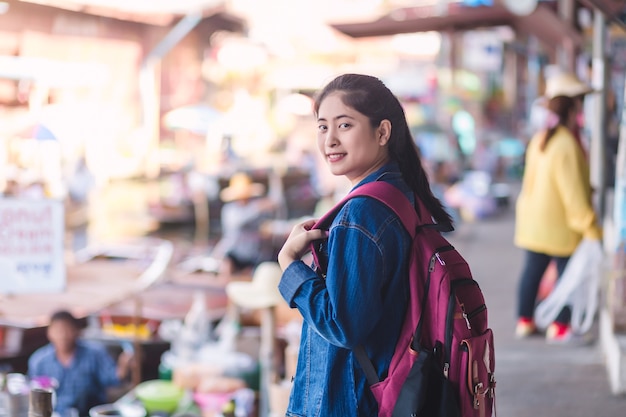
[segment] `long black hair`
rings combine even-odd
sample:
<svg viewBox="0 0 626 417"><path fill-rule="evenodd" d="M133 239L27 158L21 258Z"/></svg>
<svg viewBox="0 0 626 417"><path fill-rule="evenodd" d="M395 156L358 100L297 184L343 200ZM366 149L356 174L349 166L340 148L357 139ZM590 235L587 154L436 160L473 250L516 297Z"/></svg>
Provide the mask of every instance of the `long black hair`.
<svg viewBox="0 0 626 417"><path fill-rule="evenodd" d="M560 126L567 126L568 120L572 112L576 107L576 101L582 99L578 97L558 96L549 100L547 107L553 116L557 118L556 122L546 130L542 139L540 149L544 151L549 141L554 135ZM578 132L570 132L576 137Z"/></svg>
<svg viewBox="0 0 626 417"><path fill-rule="evenodd" d="M394 94L376 77L358 74L344 74L336 78L326 85L316 96L314 104L314 111L316 115L322 102L329 94L338 91L342 93L341 98L342 102L367 117L372 127L377 128L383 120L389 120L392 127L388 145L389 155L392 160L398 163L400 170L405 181L409 186L423 202L437 223L452 225L452 219L441 203L432 193L427 175L422 165L419 150L411 134L402 105Z"/></svg>

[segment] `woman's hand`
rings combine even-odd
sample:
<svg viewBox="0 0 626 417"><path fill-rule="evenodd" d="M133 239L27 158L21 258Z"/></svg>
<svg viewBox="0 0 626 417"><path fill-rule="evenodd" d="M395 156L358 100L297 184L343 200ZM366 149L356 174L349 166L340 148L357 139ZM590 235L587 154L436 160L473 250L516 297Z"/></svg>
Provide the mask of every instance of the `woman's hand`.
<svg viewBox="0 0 626 417"><path fill-rule="evenodd" d="M312 241L322 239L328 237L328 232L318 229L311 229L315 222L314 218L295 225L280 251L278 255L278 261L283 272L292 262L300 259L308 251L309 245Z"/></svg>

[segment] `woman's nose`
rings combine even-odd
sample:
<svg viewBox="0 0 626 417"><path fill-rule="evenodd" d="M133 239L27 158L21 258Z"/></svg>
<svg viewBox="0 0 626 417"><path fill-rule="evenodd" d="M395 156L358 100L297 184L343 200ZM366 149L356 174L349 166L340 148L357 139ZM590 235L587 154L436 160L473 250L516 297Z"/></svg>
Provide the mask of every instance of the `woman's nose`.
<svg viewBox="0 0 626 417"><path fill-rule="evenodd" d="M325 139L325 143L327 147L332 147L336 146L338 142L337 138L332 129L329 129Z"/></svg>

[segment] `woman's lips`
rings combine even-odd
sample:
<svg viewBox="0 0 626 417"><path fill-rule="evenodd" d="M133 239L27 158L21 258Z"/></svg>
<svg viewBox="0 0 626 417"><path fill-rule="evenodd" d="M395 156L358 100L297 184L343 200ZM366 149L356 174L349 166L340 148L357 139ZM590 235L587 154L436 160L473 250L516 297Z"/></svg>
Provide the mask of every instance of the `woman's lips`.
<svg viewBox="0 0 626 417"><path fill-rule="evenodd" d="M327 157L328 161L331 162L336 162L344 158L347 155L344 153L334 153L332 154L328 154Z"/></svg>

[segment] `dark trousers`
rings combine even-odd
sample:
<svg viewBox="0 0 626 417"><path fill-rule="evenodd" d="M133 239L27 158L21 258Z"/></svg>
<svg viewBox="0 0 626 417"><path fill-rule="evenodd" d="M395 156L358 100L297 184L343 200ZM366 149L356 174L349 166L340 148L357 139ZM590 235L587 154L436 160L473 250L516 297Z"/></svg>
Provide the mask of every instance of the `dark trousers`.
<svg viewBox="0 0 626 417"><path fill-rule="evenodd" d="M553 256L526 250L524 264L518 288L518 317L532 318L534 314L540 282L551 260L555 260L559 279L562 274L570 257L551 257ZM559 314L555 321L561 323L567 324L570 320L571 312L569 307L565 307Z"/></svg>

